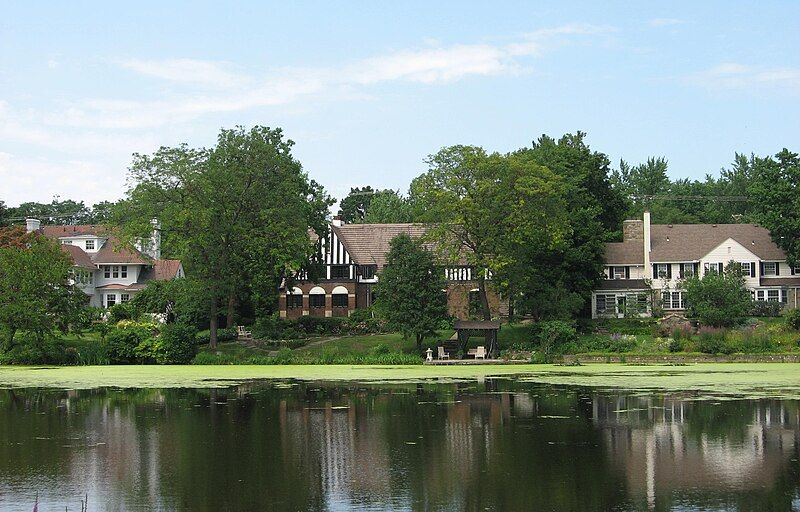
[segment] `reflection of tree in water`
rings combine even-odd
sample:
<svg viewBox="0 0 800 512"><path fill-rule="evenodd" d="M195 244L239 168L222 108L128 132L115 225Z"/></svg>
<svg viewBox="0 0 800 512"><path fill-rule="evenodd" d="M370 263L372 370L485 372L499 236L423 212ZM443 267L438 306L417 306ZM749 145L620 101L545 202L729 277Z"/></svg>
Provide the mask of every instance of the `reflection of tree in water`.
<svg viewBox="0 0 800 512"><path fill-rule="evenodd" d="M0 500L0 509L22 489L39 490L46 504L64 504L66 497L90 493L90 501L112 509L142 507L184 510L323 510L369 506L413 510L597 510L650 508L667 510L679 504L730 505L742 510L785 509L798 487L798 407L794 401L693 401L680 396L640 395L518 383L497 378L480 382L426 383L382 385L306 383L289 385L257 383L221 390L188 390L0 391L0 434L7 443L0 443L0 486L18 482Z"/></svg>

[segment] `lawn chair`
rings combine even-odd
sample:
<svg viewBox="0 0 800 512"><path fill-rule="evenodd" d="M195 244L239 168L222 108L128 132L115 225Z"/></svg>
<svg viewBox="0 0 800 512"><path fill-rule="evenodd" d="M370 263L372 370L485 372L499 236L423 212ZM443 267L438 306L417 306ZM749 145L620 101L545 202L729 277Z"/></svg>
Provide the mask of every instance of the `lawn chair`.
<svg viewBox="0 0 800 512"><path fill-rule="evenodd" d="M438 359L442 360L443 359L450 359L449 355L445 350L443 346L438 346Z"/></svg>
<svg viewBox="0 0 800 512"><path fill-rule="evenodd" d="M486 359L486 350L484 346L478 346L476 350L475 356L475 359Z"/></svg>
<svg viewBox="0 0 800 512"><path fill-rule="evenodd" d="M244 338L248 339L253 337L251 331L247 330L246 327L247 326L243 326L239 325L241 326L237 326L237 336L240 338Z"/></svg>

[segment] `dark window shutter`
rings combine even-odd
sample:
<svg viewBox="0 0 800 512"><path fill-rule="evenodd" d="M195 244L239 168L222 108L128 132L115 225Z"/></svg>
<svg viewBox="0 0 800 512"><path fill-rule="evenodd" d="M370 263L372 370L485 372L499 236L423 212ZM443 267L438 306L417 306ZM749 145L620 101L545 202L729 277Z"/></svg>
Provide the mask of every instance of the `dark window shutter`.
<svg viewBox="0 0 800 512"><path fill-rule="evenodd" d="M684 278L684 264L679 264L679 278L682 279Z"/></svg>
<svg viewBox="0 0 800 512"><path fill-rule="evenodd" d="M775 268L776 270L775 275L778 276L780 275L780 263L778 262L775 263Z"/></svg>
<svg viewBox="0 0 800 512"><path fill-rule="evenodd" d="M655 279L659 278L658 273L658 268L657 264L653 264L653 278Z"/></svg>
<svg viewBox="0 0 800 512"><path fill-rule="evenodd" d="M625 279L630 279L630 268L631 267L627 266L625 268Z"/></svg>
<svg viewBox="0 0 800 512"><path fill-rule="evenodd" d="M695 277L699 277L700 263L699 265L699 262L693 264L694 274Z"/></svg>
<svg viewBox="0 0 800 512"><path fill-rule="evenodd" d="M667 278L670 279L672 278L672 264L667 264Z"/></svg>
<svg viewBox="0 0 800 512"><path fill-rule="evenodd" d="M750 269L750 277L752 278L756 277L756 262L751 262Z"/></svg>
<svg viewBox="0 0 800 512"><path fill-rule="evenodd" d="M764 275L764 262L762 261L763 262L759 262L759 275L762 276Z"/></svg>

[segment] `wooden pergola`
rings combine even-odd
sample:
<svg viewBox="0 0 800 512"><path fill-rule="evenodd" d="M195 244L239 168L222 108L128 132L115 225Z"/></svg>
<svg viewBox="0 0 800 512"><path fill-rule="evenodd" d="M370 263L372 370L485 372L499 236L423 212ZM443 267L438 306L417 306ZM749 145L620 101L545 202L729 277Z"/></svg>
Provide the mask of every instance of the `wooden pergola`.
<svg viewBox="0 0 800 512"><path fill-rule="evenodd" d="M475 336L475 337L482 336L485 338L485 344L489 358L497 358L499 351L497 339L501 324L500 322L488 321L456 320L454 326L457 336L459 350L463 358L467 352L467 346L469 338Z"/></svg>

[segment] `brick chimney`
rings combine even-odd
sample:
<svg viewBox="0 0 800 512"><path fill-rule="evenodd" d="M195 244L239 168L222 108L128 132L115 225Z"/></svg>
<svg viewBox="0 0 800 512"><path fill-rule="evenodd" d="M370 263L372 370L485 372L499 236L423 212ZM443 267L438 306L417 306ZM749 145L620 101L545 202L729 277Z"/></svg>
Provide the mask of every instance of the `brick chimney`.
<svg viewBox="0 0 800 512"><path fill-rule="evenodd" d="M342 218L338 215L333 217L332 221L332 225L338 227L340 227L345 224Z"/></svg>

